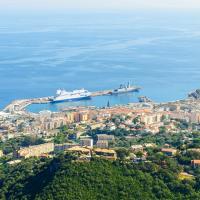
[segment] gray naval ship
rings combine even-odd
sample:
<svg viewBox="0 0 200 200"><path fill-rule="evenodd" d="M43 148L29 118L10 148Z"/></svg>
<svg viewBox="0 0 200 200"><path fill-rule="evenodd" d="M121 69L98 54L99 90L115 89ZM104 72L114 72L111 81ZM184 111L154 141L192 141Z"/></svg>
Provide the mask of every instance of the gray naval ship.
<svg viewBox="0 0 200 200"><path fill-rule="evenodd" d="M115 89L112 91L111 92L112 95L124 93L133 92L140 92L138 91L142 88L136 86L132 86L130 83L129 81L127 85L123 84L121 84L119 88Z"/></svg>

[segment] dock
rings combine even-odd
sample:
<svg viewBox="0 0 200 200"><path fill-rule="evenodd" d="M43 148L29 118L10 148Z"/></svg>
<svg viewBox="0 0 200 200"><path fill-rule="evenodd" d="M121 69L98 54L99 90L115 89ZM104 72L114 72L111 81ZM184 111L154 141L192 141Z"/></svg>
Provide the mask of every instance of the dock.
<svg viewBox="0 0 200 200"><path fill-rule="evenodd" d="M32 104L43 104L50 103L52 101L53 97L52 96L50 97L46 97L36 98L26 99L16 100L12 102L2 110L5 112L9 112L12 113L10 112L24 111L26 107ZM91 97L102 96L107 95L111 95L111 94L113 90L101 90L103 91L98 91L92 92Z"/></svg>
<svg viewBox="0 0 200 200"><path fill-rule="evenodd" d="M52 96L50 97L44 97L38 98L26 99L16 100L12 102L3 109L4 112L11 112L18 111L22 111L28 106L32 104L43 104L50 103L52 98L53 98ZM92 92L92 97L99 96L108 95L110 94L112 90L102 90L104 91L100 91Z"/></svg>
<svg viewBox="0 0 200 200"><path fill-rule="evenodd" d="M11 112L18 111L22 111L28 106L32 104L43 104L48 103L50 102L52 97L45 97L41 98L36 98L28 99L16 100L12 102L2 110L5 112Z"/></svg>
<svg viewBox="0 0 200 200"><path fill-rule="evenodd" d="M92 92L92 95L90 96L94 97L97 96L110 95L112 91L113 90L102 90L104 91L100 91Z"/></svg>

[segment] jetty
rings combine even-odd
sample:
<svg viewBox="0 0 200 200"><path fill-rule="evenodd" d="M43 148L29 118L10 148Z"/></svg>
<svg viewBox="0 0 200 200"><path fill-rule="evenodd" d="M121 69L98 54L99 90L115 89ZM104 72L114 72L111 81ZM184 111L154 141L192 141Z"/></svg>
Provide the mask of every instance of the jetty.
<svg viewBox="0 0 200 200"><path fill-rule="evenodd" d="M102 90L104 91L100 91L92 92L91 96L93 97L97 96L110 95L112 91L113 90Z"/></svg>
<svg viewBox="0 0 200 200"><path fill-rule="evenodd" d="M18 111L22 111L28 106L32 104L43 104L50 103L52 101L53 97L52 96L50 97L46 97L36 98L26 99L16 100L12 102L3 109L4 112L11 112ZM100 91L92 92L91 96L93 97L97 96L110 95L112 90L102 90L104 91Z"/></svg>
<svg viewBox="0 0 200 200"><path fill-rule="evenodd" d="M4 112L13 112L24 111L26 107L32 104L42 104L51 103L53 98L55 97L51 96L50 97L46 97L36 98L26 99L16 100L12 102L3 109ZM102 96L107 95L111 95L113 91L113 90L109 89L111 90L103 90L99 91L91 92L91 97ZM136 91L142 88L136 87L135 89Z"/></svg>
<svg viewBox="0 0 200 200"><path fill-rule="evenodd" d="M51 101L52 97L45 97L41 98L37 98L27 99L16 100L12 102L3 109L4 112L8 112L21 111L23 110L28 106L32 104L42 104L49 103Z"/></svg>

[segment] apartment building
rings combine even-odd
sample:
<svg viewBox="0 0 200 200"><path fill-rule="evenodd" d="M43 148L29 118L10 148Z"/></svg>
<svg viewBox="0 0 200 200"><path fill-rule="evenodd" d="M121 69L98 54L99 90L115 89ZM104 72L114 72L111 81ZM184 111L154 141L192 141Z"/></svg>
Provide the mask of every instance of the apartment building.
<svg viewBox="0 0 200 200"><path fill-rule="evenodd" d="M46 143L44 144L43 144L31 146L24 148L21 149L17 151L17 157L25 158L34 157L39 157L43 155L41 154L46 154L50 153L54 151L54 144L52 143Z"/></svg>

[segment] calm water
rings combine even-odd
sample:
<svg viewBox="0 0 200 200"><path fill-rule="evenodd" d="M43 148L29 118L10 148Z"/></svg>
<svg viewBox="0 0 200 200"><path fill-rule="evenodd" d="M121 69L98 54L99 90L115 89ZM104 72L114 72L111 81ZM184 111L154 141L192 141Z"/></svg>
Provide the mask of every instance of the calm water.
<svg viewBox="0 0 200 200"><path fill-rule="evenodd" d="M128 14L63 14L27 15L29 16L15 15L11 16L0 14L0 108L2 108L11 101L15 99L27 98L45 96L51 96L55 94L56 89L63 88L71 90L83 87L91 91L115 88L121 83L125 83L129 80L143 88L139 95L145 95L156 101L168 101L185 97L189 91L200 87L200 14L182 13L178 13L174 14L170 13L138 13ZM76 102L75 104L106 106L108 99L111 104L117 104L137 101L138 94L129 94L116 97L97 97L90 101ZM32 111L38 111L46 108L53 110L60 109L70 104L60 104L34 105L28 108Z"/></svg>
<svg viewBox="0 0 200 200"><path fill-rule="evenodd" d="M138 101L137 98L139 94L137 93L129 93L127 94L114 95L108 96L110 95L104 96L94 97L89 100L84 100L73 102L54 103L42 104L34 104L28 107L28 110L32 112L38 112L42 110L60 111L66 108L66 107L83 106L91 106L104 107L108 105L108 101L110 105L110 106L115 105L127 104L132 102L136 102Z"/></svg>

